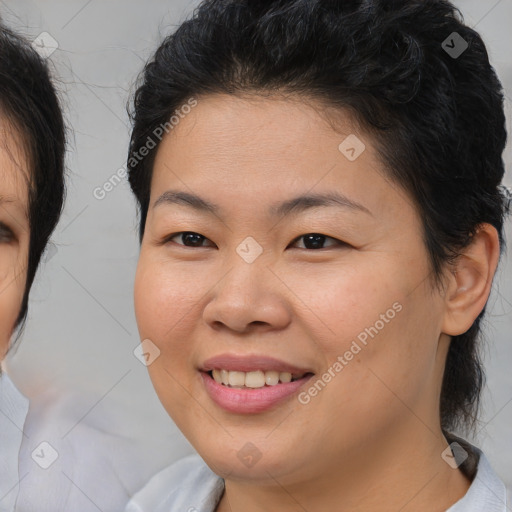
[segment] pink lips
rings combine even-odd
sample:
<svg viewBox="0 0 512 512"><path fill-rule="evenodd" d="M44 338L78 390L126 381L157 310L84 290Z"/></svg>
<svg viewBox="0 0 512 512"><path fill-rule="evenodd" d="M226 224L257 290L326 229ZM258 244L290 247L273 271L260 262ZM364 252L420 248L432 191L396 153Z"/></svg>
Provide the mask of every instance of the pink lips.
<svg viewBox="0 0 512 512"><path fill-rule="evenodd" d="M235 356L228 354L224 354L209 359L203 363L200 374L206 390L210 397L219 407L230 412L245 414L253 414L265 411L293 395L313 376L311 371L265 356ZM305 375L301 378L288 383L280 383L274 386L265 386L261 388L250 389L232 388L218 383L207 373L214 369L222 369L230 371L242 371L246 372L259 370L268 371L288 372L297 375Z"/></svg>

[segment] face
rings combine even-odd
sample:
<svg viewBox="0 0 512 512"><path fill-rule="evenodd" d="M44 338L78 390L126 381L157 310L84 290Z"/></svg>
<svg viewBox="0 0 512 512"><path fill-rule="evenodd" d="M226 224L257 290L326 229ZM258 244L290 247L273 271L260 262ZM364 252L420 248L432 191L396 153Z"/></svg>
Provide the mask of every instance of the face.
<svg viewBox="0 0 512 512"><path fill-rule="evenodd" d="M445 354L440 338L444 300L433 287L419 216L407 195L387 178L369 135L357 130L348 115L339 111L336 125L327 122L319 107L296 100L272 98L245 99L222 95L203 97L162 141L155 160L150 202L135 283L135 306L140 335L151 355L149 372L160 401L181 430L214 471L228 478L263 480L270 474L282 483L319 478L339 470L341 461L364 465L378 449L378 439L386 438L390 444L406 435L430 436L438 421L438 396Z"/></svg>
<svg viewBox="0 0 512 512"><path fill-rule="evenodd" d="M27 171L27 161L15 136L13 130L9 128L0 119L0 361L4 358L8 348L10 339L20 310L26 281L26 271L28 259L29 235Z"/></svg>

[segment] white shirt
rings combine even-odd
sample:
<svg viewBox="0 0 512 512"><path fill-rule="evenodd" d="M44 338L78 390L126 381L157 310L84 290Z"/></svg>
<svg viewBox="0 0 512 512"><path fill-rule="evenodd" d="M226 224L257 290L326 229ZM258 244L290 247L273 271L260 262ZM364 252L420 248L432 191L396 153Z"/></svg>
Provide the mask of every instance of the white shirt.
<svg viewBox="0 0 512 512"><path fill-rule="evenodd" d="M24 426L29 406L29 400L19 392L6 373L0 373L0 512L13 512L18 494L20 477L19 470L19 454L24 435Z"/></svg>
<svg viewBox="0 0 512 512"><path fill-rule="evenodd" d="M213 473L201 458L197 455L191 455L173 464L154 476L133 498L126 507L125 512L214 512L224 491L224 480ZM505 485L494 472L484 454L473 445L464 444L472 449L478 460L477 470L470 487L464 497L445 512L507 512Z"/></svg>
<svg viewBox="0 0 512 512"><path fill-rule="evenodd" d="M159 453L142 440L132 437L123 424L127 416L120 414L114 398L106 397L98 403L98 398L87 393L48 386L35 400L31 395L30 406L24 428L25 434L19 456L19 471L22 476L14 512L121 512L131 496L159 469L166 466L164 452L158 447Z"/></svg>

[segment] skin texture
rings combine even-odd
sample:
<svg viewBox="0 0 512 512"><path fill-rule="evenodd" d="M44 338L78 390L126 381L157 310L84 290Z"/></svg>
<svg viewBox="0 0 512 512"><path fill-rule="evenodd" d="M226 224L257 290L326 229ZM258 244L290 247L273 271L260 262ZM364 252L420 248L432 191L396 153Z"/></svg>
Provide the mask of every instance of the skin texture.
<svg viewBox="0 0 512 512"><path fill-rule="evenodd" d="M23 152L15 131L4 122L0 121L0 362L5 357L17 317L20 309L26 282L26 271L28 260L29 234L27 172L27 160Z"/></svg>
<svg viewBox="0 0 512 512"><path fill-rule="evenodd" d="M454 273L447 270L443 290L433 285L419 217L408 195L386 177L369 136L359 130L342 111L335 128L313 103L279 97L210 96L199 98L197 106L163 139L155 160L150 204L135 282L135 308L141 339L151 339L161 354L148 368L159 398L171 417L210 467L226 480L226 489L217 510L253 512L267 510L298 511L444 511L466 493L470 482L440 457L447 444L440 430L439 395L450 336L466 331L486 303L498 258L498 237L493 227L484 224ZM245 415L222 411L207 395L198 370L206 359L222 353L270 356L315 372L315 380L344 355L358 335L379 320L396 302L402 308L306 406L295 395L265 413ZM334 191L341 193L370 211L335 206L311 208L285 217L270 216L269 206L299 195ZM216 214L201 213L183 204L153 204L170 189L196 194L220 207ZM356 134L367 148L355 161L349 161L337 148L349 134ZM249 235L264 249L252 263L245 262L235 249ZM256 447L262 458L249 468L236 455L249 442ZM317 250L300 237L314 232L327 236ZM175 233L192 231L206 237L194 246Z"/></svg>

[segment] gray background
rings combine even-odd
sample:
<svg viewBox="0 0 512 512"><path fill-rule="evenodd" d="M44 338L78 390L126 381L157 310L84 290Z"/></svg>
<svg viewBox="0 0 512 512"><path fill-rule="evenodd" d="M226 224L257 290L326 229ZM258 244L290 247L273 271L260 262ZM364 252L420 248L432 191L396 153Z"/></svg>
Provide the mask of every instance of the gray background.
<svg viewBox="0 0 512 512"><path fill-rule="evenodd" d="M68 154L69 181L66 208L33 291L28 326L17 350L8 357L7 368L14 381L32 403L24 448L28 454L45 439L61 454L58 471L44 473L49 488L58 480L72 488L84 501L79 510L115 510L115 505L93 488L85 475L72 468L72 454L82 449L90 469L95 462L94 450L103 443L113 454L105 464L110 464L128 495L157 470L192 450L164 411L153 390L145 368L132 354L139 340L133 310L132 289L138 253L136 208L127 184L123 181L101 201L95 198L92 191L104 183L124 165L129 135L129 126L125 106L139 70L164 36L190 14L197 3L178 0L163 1L105 0L1 0L0 11L6 23L34 40L42 31L50 33L60 47L50 56L72 133ZM488 384L485 394L481 428L475 442L485 450L493 466L508 485L512 487L512 267L510 250L495 282L485 329L487 339L484 350ZM467 22L482 34L507 94L508 130L512 133L512 65L510 55L512 44L512 0L459 0L454 3L461 8ZM34 469L27 457L24 493L29 482L41 481L43 473ZM506 183L512 186L512 152L510 142L505 155L508 172ZM106 438L96 444L90 440L99 430ZM511 220L505 229L512 245ZM116 466L116 455L127 460Z"/></svg>

